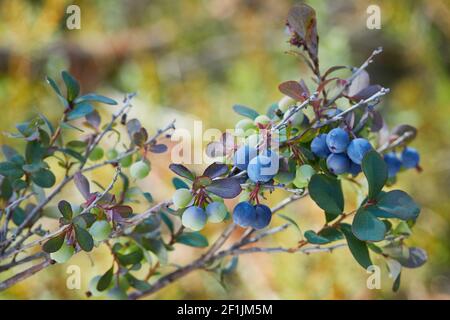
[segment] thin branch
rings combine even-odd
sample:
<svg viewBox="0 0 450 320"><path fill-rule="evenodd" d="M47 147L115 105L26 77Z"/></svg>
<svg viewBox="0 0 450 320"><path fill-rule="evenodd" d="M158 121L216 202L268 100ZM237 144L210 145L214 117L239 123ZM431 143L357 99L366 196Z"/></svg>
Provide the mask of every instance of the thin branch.
<svg viewBox="0 0 450 320"><path fill-rule="evenodd" d="M13 248L5 253L0 257L3 259L33 247L41 244L47 240L56 236L60 234L70 227L70 224L63 226L56 230L46 235L45 236L25 245L19 248ZM81 215L90 212L91 209L95 207L100 200L112 189L118 178L121 171L120 167L116 167L116 172L111 182L107 188L99 195L98 195L94 201L79 214Z"/></svg>
<svg viewBox="0 0 450 320"><path fill-rule="evenodd" d="M314 128L319 128L327 125L334 122L342 120L345 115L355 110L360 107L368 105L368 103L378 99L386 94L390 91L388 88L382 88L374 94L368 98L360 101L344 111L340 113L328 120L321 122L317 122L314 126Z"/></svg>
<svg viewBox="0 0 450 320"><path fill-rule="evenodd" d="M32 267L21 272L4 281L0 283L0 291L6 290L8 288L19 282L20 282L30 277L36 273L47 267L52 264L52 260L51 259L47 259L42 262L36 265L32 266Z"/></svg>
<svg viewBox="0 0 450 320"><path fill-rule="evenodd" d="M383 51L382 47L378 47L380 48L375 49L366 61L348 78L346 83L344 87L331 99L328 101L325 107L326 108L330 107L335 101L341 97L342 97L343 93L349 88L352 83L356 78L358 76L373 62L373 58L377 55L381 53Z"/></svg>

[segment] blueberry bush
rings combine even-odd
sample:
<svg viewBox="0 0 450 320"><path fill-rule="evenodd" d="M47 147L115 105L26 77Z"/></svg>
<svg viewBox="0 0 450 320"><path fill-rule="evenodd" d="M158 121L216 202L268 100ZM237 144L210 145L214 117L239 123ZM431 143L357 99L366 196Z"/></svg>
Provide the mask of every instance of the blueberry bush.
<svg viewBox="0 0 450 320"><path fill-rule="evenodd" d="M398 177L412 169L421 170L419 153L409 145L418 132L410 125L400 125L389 131L376 107L389 89L371 83L367 68L382 50L378 47L360 67L334 66L324 69L320 68L318 56L318 39L315 10L304 4L290 9L286 24L293 55L302 59L310 69L313 86L302 80L281 82L278 89L283 95L279 102L271 104L265 115L241 104L232 107L241 117L232 133L223 133L221 140L209 143L206 153L215 160L198 176L185 163L171 163L168 168L176 175L173 180L173 199L157 202L150 193L137 187L135 182L148 176L151 169L151 158L168 150L163 140L169 138L175 129L174 121L151 135L138 120L127 118L135 94L127 94L121 102L93 93L82 93L78 81L66 71L62 72L62 82L46 78L61 106L61 120L54 125L41 113L29 121L16 125L17 131L7 135L25 141L25 150L20 152L7 145L2 146L4 160L0 164L0 272L5 272L29 262L36 262L33 266L18 273L0 283L0 290L6 289L55 263L64 263L81 251L89 252L102 245L108 246L113 260L109 268L91 280L88 296L104 296L121 299L137 299L154 293L195 270L203 270L217 274L221 282L238 266L238 255L260 252L310 253L327 252L343 247L348 248L357 263L364 268L384 261L393 279L393 289L398 290L402 268L417 268L427 261L425 250L405 244L421 211L417 203L404 191L393 188ZM264 247L260 241L291 227L300 229L301 223L280 213L288 204L308 196L324 211L322 229L302 231L294 246ZM167 267L177 243L203 250L197 259L174 270ZM107 187L86 179L85 173L110 165L116 169ZM353 184L358 205L351 210L344 211L347 201L342 188L343 183ZM76 204L62 198L61 192L72 182L85 201ZM220 224L224 231L212 242L199 232L211 223ZM288 196L272 209L264 203L275 189L281 189ZM41 222L45 218L59 219L59 229L47 230ZM246 228L239 240L226 247L226 242L237 228ZM113 108L112 119L102 119L97 109L105 107ZM149 210L135 213L134 203L148 201ZM103 146L106 139L116 139L115 147L105 151ZM240 198L232 209L223 200ZM52 202L57 204L57 216L49 214ZM129 137L121 137L119 126L126 128ZM138 277L137 272L147 269L146 277ZM120 193L111 191L116 184L120 185ZM57 180L56 169L65 173ZM274 219L284 222L272 225Z"/></svg>

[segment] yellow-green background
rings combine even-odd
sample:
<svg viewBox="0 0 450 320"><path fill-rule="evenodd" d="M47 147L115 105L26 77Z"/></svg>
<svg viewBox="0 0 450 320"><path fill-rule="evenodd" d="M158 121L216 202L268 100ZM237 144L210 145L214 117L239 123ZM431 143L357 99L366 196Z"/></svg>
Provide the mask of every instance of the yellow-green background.
<svg viewBox="0 0 450 320"><path fill-rule="evenodd" d="M262 111L281 97L276 87L281 81L311 76L296 58L283 53L289 49L283 23L288 10L295 1L266 0L126 1L96 0L77 1L37 0L33 1L1 0L0 8L0 129L11 132L16 124L42 111L56 122L62 109L44 81L45 74L59 79L59 70L68 69L81 81L83 91L96 91L120 99L122 92L137 91L138 96L134 113L151 131L176 117L181 127L194 119L201 119L205 128L229 129L240 118L231 111L233 103L241 103ZM395 294L390 291L391 282L383 265L381 290L368 290L365 285L368 274L355 263L347 249L312 255L257 255L241 257L236 274L227 279L227 290L221 287L211 274L198 271L152 297L163 299L203 298L208 299L307 299L450 298L449 182L450 178L450 76L450 6L447 0L419 1L330 1L308 1L317 10L320 41L320 57L322 69L335 64L360 64L376 46L384 46L384 52L369 69L373 82L389 87L392 91L384 100L381 109L389 125L409 123L420 129L417 140L412 144L421 151L423 173L410 171L399 176L398 186L410 193L422 205L422 212L409 243L426 248L430 261L421 269L403 271L401 291ZM52 267L0 294L0 298L85 298L86 285L91 276L105 272L111 259L103 247L89 256L83 254L71 259L66 265ZM172 175L167 169L168 155L153 157L153 174L138 184L159 200L170 196ZM298 221L302 228L318 228L324 222L320 212L309 199L287 208L284 212ZM81 7L81 30L67 30L65 26L65 8L74 3ZM82 290L66 289L66 267L71 264L80 265L82 272ZM370 3L381 7L382 30L366 29L366 9ZM292 246L299 237L293 228L266 244ZM201 253L179 244L174 255L175 262L185 262ZM213 239L223 226L209 226L203 233ZM106 169L92 176L106 184L111 172ZM21 144L2 135L0 143ZM68 189L63 196L70 198L74 189ZM283 195L277 192L272 199L281 200Z"/></svg>

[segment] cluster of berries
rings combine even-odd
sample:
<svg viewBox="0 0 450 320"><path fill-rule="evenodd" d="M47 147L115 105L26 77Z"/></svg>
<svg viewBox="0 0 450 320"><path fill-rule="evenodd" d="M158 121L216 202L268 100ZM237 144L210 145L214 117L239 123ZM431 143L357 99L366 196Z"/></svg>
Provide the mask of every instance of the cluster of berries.
<svg viewBox="0 0 450 320"><path fill-rule="evenodd" d="M364 155L373 148L369 141L363 138L356 138L351 141L347 132L343 129L339 128L335 128L326 134L321 134L314 138L311 144L311 151L317 156L321 158L326 158L327 167L331 173L338 175L346 173L350 173L355 176L361 171L361 165Z"/></svg>
<svg viewBox="0 0 450 320"><path fill-rule="evenodd" d="M174 205L179 208L186 208L182 215L182 222L183 226L194 231L198 231L204 228L207 222L218 223L222 222L227 217L227 210L222 198L216 197L215 201L208 203L205 208L199 206L193 205L193 195L189 189L182 188L175 191L172 198Z"/></svg>
<svg viewBox="0 0 450 320"><path fill-rule="evenodd" d="M420 155L416 149L410 147L406 147L400 155L400 158L396 152L392 151L384 155L384 159L387 165L388 171L388 178L394 178L397 174L402 168L406 169L415 168L420 170L419 161L420 163Z"/></svg>
<svg viewBox="0 0 450 320"><path fill-rule="evenodd" d="M236 205L233 211L233 219L234 223L243 227L251 227L257 229L262 229L268 226L270 223L272 215L271 209L265 205L261 204L253 205L247 201L243 201Z"/></svg>

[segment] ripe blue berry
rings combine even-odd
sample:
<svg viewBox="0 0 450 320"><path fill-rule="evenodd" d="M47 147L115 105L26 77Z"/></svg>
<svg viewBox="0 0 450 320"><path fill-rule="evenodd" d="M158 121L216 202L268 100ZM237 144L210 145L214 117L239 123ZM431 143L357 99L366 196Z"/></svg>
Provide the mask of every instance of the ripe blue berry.
<svg viewBox="0 0 450 320"><path fill-rule="evenodd" d="M420 159L420 156L416 149L408 147L406 147L403 151L401 155L401 158L403 167L408 168L414 168L418 167Z"/></svg>
<svg viewBox="0 0 450 320"><path fill-rule="evenodd" d="M399 159L395 153L396 152L391 152L384 155L384 160L387 165L388 173L388 177L390 178L395 177L401 168L402 164L401 160Z"/></svg>
<svg viewBox="0 0 450 320"><path fill-rule="evenodd" d="M341 153L345 152L350 141L348 133L344 130L340 128L335 128L328 133L326 138L326 142L328 147L332 153Z"/></svg>
<svg viewBox="0 0 450 320"><path fill-rule="evenodd" d="M364 156L368 151L372 150L372 146L368 140L363 138L357 138L353 140L352 140L348 146L347 150L347 154L350 159L355 163L360 165L362 162Z"/></svg>
<svg viewBox="0 0 450 320"><path fill-rule="evenodd" d="M256 216L255 219L251 225L253 228L258 229L262 229L268 226L270 223L272 215L270 208L265 205L264 205L259 204L254 207L256 212Z"/></svg>
<svg viewBox="0 0 450 320"><path fill-rule="evenodd" d="M356 176L362 171L361 167L362 166L353 162L351 162L350 167L348 171L348 172L354 176Z"/></svg>
<svg viewBox="0 0 450 320"><path fill-rule="evenodd" d="M194 231L198 231L202 229L205 225L206 224L207 216L205 212L202 208L195 206L191 206L185 210L182 216L182 225Z"/></svg>
<svg viewBox="0 0 450 320"><path fill-rule="evenodd" d="M256 219L256 211L253 205L252 205L248 202L244 201L246 202L241 202L237 204L233 211L233 219L234 223L243 227L247 227L251 226Z"/></svg>
<svg viewBox="0 0 450 320"><path fill-rule="evenodd" d="M312 140L311 145L311 151L317 156L321 158L327 158L330 153L330 151L328 147L326 142L327 134L320 134Z"/></svg>
<svg viewBox="0 0 450 320"><path fill-rule="evenodd" d="M337 174L342 174L349 171L350 167L350 160L345 153L337 154L333 153L328 156L326 163L328 168L333 174L339 175Z"/></svg>
<svg viewBox="0 0 450 320"><path fill-rule="evenodd" d="M279 157L271 154L270 157L263 155L259 155L251 160L247 168L247 173L250 179L254 182L266 182L270 180L277 174L278 170L278 164L274 159Z"/></svg>
<svg viewBox="0 0 450 320"><path fill-rule="evenodd" d="M242 170L247 170L248 165L250 161L251 160L257 156L257 152L256 148L251 147L247 145L243 145L245 146L242 146L235 152L233 162L235 166Z"/></svg>

